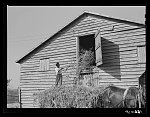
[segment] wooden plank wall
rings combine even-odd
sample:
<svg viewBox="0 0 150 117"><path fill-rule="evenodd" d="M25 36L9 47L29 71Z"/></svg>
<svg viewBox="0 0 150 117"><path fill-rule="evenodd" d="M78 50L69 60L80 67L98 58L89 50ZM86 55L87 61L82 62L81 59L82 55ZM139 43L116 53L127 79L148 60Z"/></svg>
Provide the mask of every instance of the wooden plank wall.
<svg viewBox="0 0 150 117"><path fill-rule="evenodd" d="M75 44L76 40L75 37L71 37L73 38L62 38L53 42L53 44L51 44L43 49L38 53L36 54L30 59L25 62L21 65L21 75L20 84L22 91L22 96L21 94L22 102L22 107L24 108L33 107L33 93L44 90L49 88L53 85L55 84L55 72L54 70L56 62L60 62L60 64L62 67L68 65L72 62L73 59L76 59L76 49L75 51L76 42ZM74 69L68 69L66 73L65 71L63 74L63 84L69 85L72 84L74 75L75 71ZM40 59L42 59L43 58L49 58L50 60L50 70L46 71L40 71ZM71 43L70 44L70 45L67 44ZM71 75L70 73L71 71Z"/></svg>
<svg viewBox="0 0 150 117"><path fill-rule="evenodd" d="M103 63L104 64L99 67L98 71L100 80L98 81L100 85L113 84L120 87L126 88L130 86L138 86L138 79L140 76L145 70L145 64L140 64L138 63L137 46L142 45L146 45L145 34L145 28L141 28L137 26L133 26L126 24L113 22L111 21L105 21L101 22L104 24L100 25L96 22L100 22L102 21L95 20L91 17L89 17L90 20L94 22L93 25L89 22L90 28L92 31L91 26L94 29L98 27L94 27L94 23L101 29L102 45L102 49ZM112 31L107 31L107 27L114 25L114 30ZM87 29L86 27L85 30Z"/></svg>
<svg viewBox="0 0 150 117"><path fill-rule="evenodd" d="M22 92L21 99L22 97L22 107L25 108L33 107L33 93L43 90L47 89L52 86L55 82L55 73L54 69L55 67L55 63L59 61L62 67L69 64L71 61L76 59L76 37L89 34L94 34L99 27L101 29L102 43L103 65L99 67L97 71L99 75L100 79L99 81L99 85L104 85L108 83L112 83L118 86L124 87L129 86L137 86L138 81L137 78L144 72L145 68L145 64L141 64L141 65L137 63L137 45L145 44L145 28L138 29L134 30L129 30L135 28L139 28L136 26L132 26L127 24L114 22L115 21L110 21L103 19L99 19L94 17L88 16L82 20L76 25L72 27L63 34L58 37L50 44L42 49L22 64L21 63L21 68L20 85ZM73 78L75 75L75 69L71 69L64 73L63 74L63 84L73 84ZM46 71L39 71L40 59L43 58L50 58L50 70ZM107 31L108 27L113 25L115 30L111 31ZM73 73L74 74L70 74L70 72ZM37 107L39 106L34 106Z"/></svg>
<svg viewBox="0 0 150 117"><path fill-rule="evenodd" d="M99 83L102 85L107 83L108 82L109 82L121 87L136 86L138 86L138 79L145 70L145 64L140 64L138 63L137 46L142 45L146 45L145 34L145 30L144 28L140 28L142 29L130 30L129 30L121 32L114 33L116 32L110 33L106 33L102 34L102 38L103 38L102 42L103 56L103 61L104 65L100 67L99 76L102 78Z"/></svg>

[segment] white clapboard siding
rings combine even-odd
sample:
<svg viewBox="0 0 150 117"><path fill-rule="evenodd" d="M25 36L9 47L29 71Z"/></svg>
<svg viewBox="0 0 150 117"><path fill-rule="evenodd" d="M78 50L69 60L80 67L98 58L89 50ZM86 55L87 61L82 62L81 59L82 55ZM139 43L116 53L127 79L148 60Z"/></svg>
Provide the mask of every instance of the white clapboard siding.
<svg viewBox="0 0 150 117"><path fill-rule="evenodd" d="M118 39L117 41L104 41L102 42L103 46L104 47L111 46L115 44L118 45L131 44L129 43L135 44L133 43L143 42L144 41L144 37L142 38L136 38L136 41L134 38L134 40L131 38L126 38L126 40L122 40ZM103 39L102 38L102 40L103 40Z"/></svg>
<svg viewBox="0 0 150 117"><path fill-rule="evenodd" d="M147 67L143 64L139 65L140 64L130 64L132 65L129 64L127 65L123 65L110 66L112 67L108 66L101 66L100 68L109 70L112 69L117 69L118 67L119 66L120 69L130 69L131 67L131 69L136 67L137 68L141 67L139 68L143 68Z"/></svg>
<svg viewBox="0 0 150 117"><path fill-rule="evenodd" d="M55 71L54 70L53 71L51 71L51 73L46 73L47 75L45 75L43 74L43 75L41 75L42 73L39 72L39 74L38 75L36 71L31 71L30 74L25 74L29 72L23 72L21 73L21 79L27 78L26 79L29 79L28 77L31 77L32 76L32 79L39 79L39 77L41 77L41 79L47 79L47 78L52 78L57 75L54 73ZM62 73L64 77L65 75L69 75L72 76L72 75L75 75L75 73L71 73L71 72L75 72L76 70L70 70L70 73L69 70L67 72ZM34 74L31 73L36 72ZM52 72L53 72L53 73ZM52 74L51 73L52 73ZM36 77L37 77L37 78Z"/></svg>
<svg viewBox="0 0 150 117"><path fill-rule="evenodd" d="M25 75L25 74L21 76L21 81L22 79L27 80L32 79L30 80L35 79L35 80L42 79L42 80L51 79L51 80L55 79L56 75L54 74L49 74L49 76L47 75L42 75L41 77L40 73L38 76L38 74L34 74L34 77L33 74L27 75ZM63 77L70 75L68 76L73 77L74 77L75 73L63 73ZM54 72L54 71L53 70L53 72Z"/></svg>
<svg viewBox="0 0 150 117"><path fill-rule="evenodd" d="M33 96L34 92L30 92L32 93L32 95L27 93L23 91L22 91L24 95L21 96L21 100L33 100L34 98L34 94Z"/></svg>
<svg viewBox="0 0 150 117"><path fill-rule="evenodd" d="M53 48L57 46L61 47L63 45L68 45L68 43L73 44L76 42L75 37L70 36L72 37L60 36L62 37L58 37L57 40L52 41L51 43L55 44L51 46L46 46L43 50L50 48ZM58 46L58 44L59 44L59 45ZM41 51L42 51L42 50L41 49Z"/></svg>
<svg viewBox="0 0 150 117"><path fill-rule="evenodd" d="M100 20L98 19L96 20L92 20L90 21L89 19L89 22L85 21L87 22L82 21L77 25L72 28L74 30L79 30L79 29L83 30L83 28L88 28L86 27L90 28L94 27L101 26L101 28L110 26L111 25L118 26L116 25L128 26L130 26L123 23L117 23L112 21L102 20L104 19ZM71 29L70 30L71 32Z"/></svg>
<svg viewBox="0 0 150 117"><path fill-rule="evenodd" d="M143 73L143 71L139 71L138 74L136 71L134 72L121 72L120 75L133 75L137 74L137 76L139 73L139 75ZM108 73L106 72L101 72L100 75L118 75L117 71L115 72Z"/></svg>
<svg viewBox="0 0 150 117"><path fill-rule="evenodd" d="M27 93L22 94L22 96L30 96L34 94L30 92L25 92ZM23 92L22 88L21 91L22 92Z"/></svg>
<svg viewBox="0 0 150 117"><path fill-rule="evenodd" d="M120 38L124 37L128 37L137 35L141 35L145 34L145 28L139 28L141 29L130 30L117 32L115 33L111 33L103 34L102 36L103 38L112 39Z"/></svg>
<svg viewBox="0 0 150 117"><path fill-rule="evenodd" d="M107 56L103 56L103 57L105 60L104 61L117 59L121 59L119 60L122 61L130 59L131 61L132 58L136 60L137 60L137 54L135 52L134 54L130 54L122 55L110 55L108 54Z"/></svg>
<svg viewBox="0 0 150 117"><path fill-rule="evenodd" d="M134 48L133 49L125 51L122 52L122 51L119 52L118 50L119 53L120 58L121 57L125 57L133 54L137 54L137 50L138 49ZM103 57L109 57L112 56L110 57L117 56L118 56L118 53L110 51L109 50L109 54L103 54ZM105 53L104 51L103 53Z"/></svg>
<svg viewBox="0 0 150 117"><path fill-rule="evenodd" d="M42 91L50 88L52 86L54 85L51 85L50 87L44 88L41 87L39 88L34 87L30 88L29 87L27 88L21 87L23 88L21 88L23 93L22 94L26 93L27 92Z"/></svg>
<svg viewBox="0 0 150 117"><path fill-rule="evenodd" d="M138 87L137 83L130 83L132 84L126 83L112 83L114 85L118 87L124 88L131 87ZM104 85L105 86L111 83L100 83L98 84L102 86Z"/></svg>
<svg viewBox="0 0 150 117"><path fill-rule="evenodd" d="M56 61L60 61L58 60L63 61L68 61L65 59L71 59L73 61L74 58L75 60L75 54L74 53L72 54L68 54L65 56L60 56L53 58L55 57L49 57L50 61L50 64L55 62ZM38 58L36 59L31 59L34 61L31 61L31 60L25 63L24 63L22 67L26 67L35 66L39 66L39 62ZM68 55L68 56L67 57L67 55Z"/></svg>
<svg viewBox="0 0 150 117"><path fill-rule="evenodd" d="M60 57L68 56L69 55L73 56L75 53L71 51L65 51L65 53L64 51L62 55L58 53L47 53L49 52L45 53L47 57L55 58ZM39 59L39 57L38 56L35 56L31 58L34 59L36 60ZM41 55L39 56L44 57L44 53L40 53L37 55ZM53 55L54 55L54 56L53 57ZM37 58L38 59L36 59L36 58Z"/></svg>
<svg viewBox="0 0 150 117"><path fill-rule="evenodd" d="M86 25L79 26L73 29L75 31L81 31L87 29L98 27L100 27L100 29L101 31L106 30L109 26L114 25L112 26L116 26L116 29L122 26L126 27L125 26L125 24L123 25L118 25L120 24L113 22L114 23L111 22L107 23L103 23L96 22ZM69 33L68 31L67 34L71 33L72 31L71 29Z"/></svg>
<svg viewBox="0 0 150 117"><path fill-rule="evenodd" d="M47 79L34 79L32 78L31 80L27 79L29 80L23 79L21 79L20 83L33 83L31 82L35 83L34 82L40 83L47 82L55 81L55 79L45 78Z"/></svg>
<svg viewBox="0 0 150 117"><path fill-rule="evenodd" d="M103 35L109 33L116 33L117 31L121 31L123 27L124 30L128 30L133 28L137 28L134 26L120 25L117 24L117 25L114 23L111 24L109 24L105 26L103 26L99 24L97 24L97 26L101 31L102 36ZM98 29L94 27L96 26L92 25L91 26L87 28L85 27L81 28L83 29L74 30L80 32L84 30L87 30L85 31L89 30L94 29L92 30ZM112 31L107 31L109 27L110 28L111 27L109 26L114 26L114 30ZM75 33L76 33L76 32L75 31Z"/></svg>
<svg viewBox="0 0 150 117"><path fill-rule="evenodd" d="M127 68L120 68L122 69L115 67L107 68L103 67L103 70L100 70L97 72L101 73L105 72L106 69L108 71L106 72L112 73L113 72L117 72L118 70L123 73L124 72L140 72L144 71L142 67L138 68L139 67L135 68L129 68L131 67ZM115 70L112 70L113 69Z"/></svg>
<svg viewBox="0 0 150 117"><path fill-rule="evenodd" d="M115 42L120 42L121 43L123 41L127 41L128 40L130 42L137 41L145 39L146 35L144 34L138 35L140 34L136 35L132 35L128 36L128 35L124 37L115 38L111 38L105 37L102 36L102 43L105 44L103 43L108 43L108 41ZM103 40L105 39L109 40L107 41Z"/></svg>
<svg viewBox="0 0 150 117"><path fill-rule="evenodd" d="M103 75L99 74L99 78L102 79L108 79L106 78L110 79L114 79L115 78L120 79L127 78L128 79L133 78L137 78L141 75L133 74L135 75L125 75L119 76L121 75L115 75L113 76L109 74L110 75Z"/></svg>
<svg viewBox="0 0 150 117"><path fill-rule="evenodd" d="M53 57L47 56L50 60L50 64L55 64L53 63L60 60L61 61L66 61L66 59L70 59L70 62L73 61L74 57L75 59L75 53L71 53L73 54L66 54L63 56L56 56L55 58ZM39 58L35 58L23 64L22 67L24 67L29 66L27 67L34 66L39 66L39 61L40 63ZM67 56L69 57L66 57Z"/></svg>
<svg viewBox="0 0 150 117"><path fill-rule="evenodd" d="M105 71L109 72L110 73L114 73L119 71L121 74L131 74L139 72L142 72L144 71L143 68L129 68L121 69L118 67L119 68L114 68L114 70L105 68L102 70L96 71L99 73L105 73ZM139 73L139 74L140 74L141 73Z"/></svg>
<svg viewBox="0 0 150 117"><path fill-rule="evenodd" d="M76 60L76 49L77 51L76 42L76 36L81 36L90 34L94 34L99 28L101 32L102 58L103 64L93 71L96 73L99 79L99 85L105 85L111 83L119 87L126 88L130 86L138 86L138 79L145 70L146 64L138 64L138 55L137 46L142 45L146 45L145 35L145 28L141 28L140 27L118 22L106 20L106 19L89 16L83 18L72 27L62 33L49 42L46 46L42 48L30 58L21 64L20 75L20 84L21 90L22 108L39 108L39 104L33 104L34 97L33 94L42 91L46 90L55 85L56 76L54 70L56 62L60 62L60 66L64 67L70 64L74 60ZM72 67L65 72L63 72L63 85L72 85L74 80L76 70ZM45 58L49 58L49 70L45 71L40 71L40 60ZM111 31L107 30L112 26L115 28Z"/></svg>
<svg viewBox="0 0 150 117"><path fill-rule="evenodd" d="M72 47L74 48L66 48L59 50L53 50L50 54L50 55L54 55L59 53L62 54L65 52L65 53L70 52L74 52L76 49L76 47ZM39 57L42 53L38 53ZM47 57L45 56L47 55L43 56L41 57ZM45 53L48 54L50 53Z"/></svg>
<svg viewBox="0 0 150 117"><path fill-rule="evenodd" d="M48 85L53 83L54 82L55 84L55 81L51 81L49 82L31 82L21 83L20 85L21 87L29 85L35 85L33 86L37 85L35 86L43 85L48 86Z"/></svg>
<svg viewBox="0 0 150 117"><path fill-rule="evenodd" d="M34 99L33 96L28 98L23 98L21 99L23 103L24 102L27 101L33 103Z"/></svg>
<svg viewBox="0 0 150 117"><path fill-rule="evenodd" d="M104 27L100 25L96 25L96 27L91 26L93 27L87 27L89 28L85 27L84 29L80 29L72 31L72 32L64 34L66 35L70 35L72 33L73 31L76 36L77 33L87 32L88 31L100 29L103 35L106 34L108 34L108 31L107 31L110 26L113 26L113 25L106 26ZM114 29L113 31L109 31L109 34L111 32L112 33L116 33L120 31L121 33L121 30L127 30L132 29L137 27L133 26L129 26L131 27L127 26L129 27L121 25L119 27ZM114 27L115 27L116 26L114 26Z"/></svg>
<svg viewBox="0 0 150 117"><path fill-rule="evenodd" d="M110 80L111 79L107 80L100 80L99 83L110 83L111 84L118 83L118 85L123 84L130 84L131 85L132 84L137 85L138 81L137 79L135 80L128 80L130 79L119 81L121 80L114 80L116 79Z"/></svg>
<svg viewBox="0 0 150 117"><path fill-rule="evenodd" d="M127 44L117 46L114 44L111 46L102 47L102 50L107 50L116 49L120 48L119 51L124 51L126 48L131 47L135 47L141 45L145 45L147 43L144 41L140 42L138 42Z"/></svg>
<svg viewBox="0 0 150 117"><path fill-rule="evenodd" d="M23 102L22 107L23 108L34 108L33 104L24 104Z"/></svg>
<svg viewBox="0 0 150 117"><path fill-rule="evenodd" d="M61 65L61 67L64 67L71 64L71 62L73 62L73 60L72 59L74 58L70 58L62 59L56 58L58 59L50 59L49 61L49 65L48 63L49 67L49 70L53 69L55 64L56 64L56 63L58 60ZM28 70L29 71L35 71L33 70L37 71L40 70L40 67L38 63L37 63L33 65L25 65L21 68L21 72L24 71L24 72Z"/></svg>
<svg viewBox="0 0 150 117"><path fill-rule="evenodd" d="M40 87L38 86L44 87L48 87L56 83L54 82L56 81L42 82L38 82L32 81L34 82L21 82L20 85L22 87ZM74 80L72 79L66 79L68 80L64 79L63 79L62 83L63 82L64 83L71 82Z"/></svg>
<svg viewBox="0 0 150 117"><path fill-rule="evenodd" d="M48 71L39 71L27 72L21 73L21 77L24 76L30 76L31 78L31 74L34 78L34 76L41 77L50 77L51 75L55 75L54 68L51 72L50 70ZM72 74L73 74L72 72L71 74L70 73L67 73L70 71L71 72L76 70L72 69L71 69L69 70L66 71L68 72L63 72L61 73L68 75L66 74L70 75L69 74L71 75Z"/></svg>

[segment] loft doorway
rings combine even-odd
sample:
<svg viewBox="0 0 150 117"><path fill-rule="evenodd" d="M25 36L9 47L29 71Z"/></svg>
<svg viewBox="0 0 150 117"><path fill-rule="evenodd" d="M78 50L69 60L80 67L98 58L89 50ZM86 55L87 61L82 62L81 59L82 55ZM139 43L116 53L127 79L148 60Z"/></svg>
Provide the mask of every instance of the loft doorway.
<svg viewBox="0 0 150 117"><path fill-rule="evenodd" d="M78 68L81 68L81 64L80 64L82 60L82 67L83 65L83 64L89 67L89 65L90 63L90 66L94 66L96 65L95 58L96 60L95 51L95 37L94 39L95 34L91 34L89 35L79 36L77 42L78 42L77 45L77 52L78 56L77 54L78 64ZM85 69L85 66L84 67Z"/></svg>
<svg viewBox="0 0 150 117"><path fill-rule="evenodd" d="M83 50L84 50L87 51L85 50L89 51L91 49L94 53L95 55L95 41L94 34L92 34L90 35L80 36L79 39L79 55L82 51Z"/></svg>

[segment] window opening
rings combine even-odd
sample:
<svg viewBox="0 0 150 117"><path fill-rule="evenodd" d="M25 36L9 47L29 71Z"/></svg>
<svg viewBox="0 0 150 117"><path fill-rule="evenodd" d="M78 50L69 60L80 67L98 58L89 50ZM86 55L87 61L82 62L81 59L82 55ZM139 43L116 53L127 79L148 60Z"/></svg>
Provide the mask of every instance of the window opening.
<svg viewBox="0 0 150 117"><path fill-rule="evenodd" d="M41 59L40 62L40 71L45 71L49 70L49 59Z"/></svg>
<svg viewBox="0 0 150 117"><path fill-rule="evenodd" d="M138 59L138 63L146 63L146 47L144 46L139 46L137 47Z"/></svg>
<svg viewBox="0 0 150 117"><path fill-rule="evenodd" d="M78 49L79 53L78 51L79 55L78 62L79 72L82 72L88 70L96 65L95 60L96 59L95 54L95 41L94 34L89 35L81 36L79 38L79 51Z"/></svg>

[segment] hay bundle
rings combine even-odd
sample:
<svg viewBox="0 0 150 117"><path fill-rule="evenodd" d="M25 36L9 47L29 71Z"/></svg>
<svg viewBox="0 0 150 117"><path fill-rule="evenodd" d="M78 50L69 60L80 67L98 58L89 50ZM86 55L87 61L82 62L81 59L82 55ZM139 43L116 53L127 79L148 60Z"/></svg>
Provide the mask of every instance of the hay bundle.
<svg viewBox="0 0 150 117"><path fill-rule="evenodd" d="M101 88L90 89L79 85L69 86L63 86L63 85L59 87L52 87L49 89L44 91L34 95L37 95L35 96L36 98L34 99L38 99L39 105L40 103L40 108L88 108L99 107L97 106L98 100L100 98L98 98L101 91Z"/></svg>

